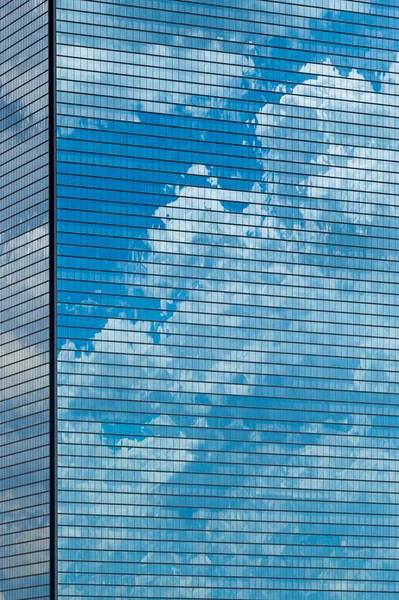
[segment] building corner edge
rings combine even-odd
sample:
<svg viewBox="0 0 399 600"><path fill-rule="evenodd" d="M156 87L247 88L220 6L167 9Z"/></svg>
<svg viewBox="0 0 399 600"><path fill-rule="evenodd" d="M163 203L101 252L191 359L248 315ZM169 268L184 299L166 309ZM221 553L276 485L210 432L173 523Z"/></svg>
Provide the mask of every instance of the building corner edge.
<svg viewBox="0 0 399 600"><path fill-rule="evenodd" d="M49 108L48 115L49 121L48 125L49 145L49 305L49 331L50 341L49 345L50 351L49 363L50 407L49 443L50 447L50 529L49 533L50 539L50 600L57 600L58 595L57 558L58 552L57 543L57 424L57 296L56 225L56 209L57 205L56 184L56 0L48 0L48 64L49 74L48 78L49 84L48 96Z"/></svg>

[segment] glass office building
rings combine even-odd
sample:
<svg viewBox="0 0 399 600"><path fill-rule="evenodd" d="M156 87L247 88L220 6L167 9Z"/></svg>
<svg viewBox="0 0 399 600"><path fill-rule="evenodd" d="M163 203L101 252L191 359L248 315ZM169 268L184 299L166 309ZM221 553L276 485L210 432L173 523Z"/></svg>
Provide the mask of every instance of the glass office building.
<svg viewBox="0 0 399 600"><path fill-rule="evenodd" d="M0 43L1 81L1 303L0 600L206 600L379 600L399 597L399 165L399 0L1 0Z"/></svg>

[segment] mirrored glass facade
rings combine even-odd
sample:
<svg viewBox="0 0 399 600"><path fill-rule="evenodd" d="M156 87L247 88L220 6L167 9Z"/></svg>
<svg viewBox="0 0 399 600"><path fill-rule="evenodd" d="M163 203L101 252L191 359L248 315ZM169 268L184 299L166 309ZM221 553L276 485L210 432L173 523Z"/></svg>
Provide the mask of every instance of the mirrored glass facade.
<svg viewBox="0 0 399 600"><path fill-rule="evenodd" d="M83 598L346 599L391 598L399 594L397 529L398 391L397 359L398 226L397 119L398 114L397 15L395 3L322 0L300 2L135 0L111 2L59 0L57 14L58 115L59 535L59 595L64 600Z"/></svg>
<svg viewBox="0 0 399 600"><path fill-rule="evenodd" d="M49 349L49 180L48 80L48 6L46 1L29 0L25 2L13 0L0 2L0 514L0 600L48 599L49 593Z"/></svg>
<svg viewBox="0 0 399 600"><path fill-rule="evenodd" d="M399 2L340 0L56 0L56 131L57 327L50 330L58 350L52 373L57 373L57 579L59 600L192 600L386 600L399 596L399 521L398 230ZM43 71L19 83L7 84L22 73L7 66L2 94L7 164L4 211L5 235L1 255L7 289L2 352L8 365L2 398L6 452L16 460L16 480L9 479L10 458L2 454L5 543L7 560L48 563L16 545L33 531L47 532L46 425L36 425L37 414L48 418L48 327L47 264L46 195L47 115L39 100L46 91L46 49L41 49ZM0 600L47 597L44 576L33 570L42 583L27 584L25 563L0 593ZM30 443L42 448L28 494L21 477ZM20 302L18 276L33 292ZM20 56L4 35L10 62ZM42 326L25 334L27 316ZM38 0L23 4L41 10ZM40 27L32 25L38 44Z"/></svg>

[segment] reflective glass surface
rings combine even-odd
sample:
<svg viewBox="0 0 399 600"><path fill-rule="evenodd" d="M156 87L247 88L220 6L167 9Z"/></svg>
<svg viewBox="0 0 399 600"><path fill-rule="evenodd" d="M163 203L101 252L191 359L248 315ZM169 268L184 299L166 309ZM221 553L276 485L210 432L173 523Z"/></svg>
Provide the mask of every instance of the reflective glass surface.
<svg viewBox="0 0 399 600"><path fill-rule="evenodd" d="M48 599L49 595L49 381L48 210L48 79L47 2L2 0L0 4L0 515L0 600Z"/></svg>
<svg viewBox="0 0 399 600"><path fill-rule="evenodd" d="M58 360L59 600L101 599L348 600L391 599L399 596L398 563L398 321L398 12L398 1L291 0L128 0L57 0Z"/></svg>

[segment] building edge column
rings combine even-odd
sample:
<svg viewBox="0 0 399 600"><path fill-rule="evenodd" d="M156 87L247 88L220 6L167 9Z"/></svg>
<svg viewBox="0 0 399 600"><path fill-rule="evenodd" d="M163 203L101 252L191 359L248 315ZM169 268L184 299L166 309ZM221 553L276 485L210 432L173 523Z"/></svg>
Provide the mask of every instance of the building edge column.
<svg viewBox="0 0 399 600"><path fill-rule="evenodd" d="M56 253L57 245L56 234L57 230L56 223L57 202L56 185L56 0L48 0L48 49L49 89L48 93L49 105L49 122L48 126L49 140L49 304L49 323L50 347L49 365L50 371L49 375L50 419L49 433L50 445L50 529L49 533L50 539L50 600L57 600L58 596L57 590L58 584L57 568L58 562L57 525L57 420L57 266Z"/></svg>

